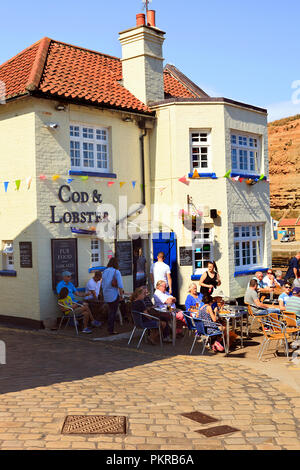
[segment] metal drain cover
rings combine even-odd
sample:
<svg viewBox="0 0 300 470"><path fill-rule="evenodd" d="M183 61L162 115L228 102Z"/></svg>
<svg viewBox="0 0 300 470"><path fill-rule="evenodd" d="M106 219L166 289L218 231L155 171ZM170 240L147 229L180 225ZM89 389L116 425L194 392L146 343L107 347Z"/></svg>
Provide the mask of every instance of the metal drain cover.
<svg viewBox="0 0 300 470"><path fill-rule="evenodd" d="M212 417L197 411L195 412L185 413L181 415L183 416L197 422L201 424L207 424L217 422L218 420Z"/></svg>
<svg viewBox="0 0 300 470"><path fill-rule="evenodd" d="M202 434L207 437L213 437L226 434L237 432L241 431L239 429L233 428L229 426L223 425L224 426L220 426L194 431L201 434Z"/></svg>
<svg viewBox="0 0 300 470"><path fill-rule="evenodd" d="M66 417L62 430L62 434L126 434L126 417L122 416L104 416L100 415L88 416L71 415Z"/></svg>

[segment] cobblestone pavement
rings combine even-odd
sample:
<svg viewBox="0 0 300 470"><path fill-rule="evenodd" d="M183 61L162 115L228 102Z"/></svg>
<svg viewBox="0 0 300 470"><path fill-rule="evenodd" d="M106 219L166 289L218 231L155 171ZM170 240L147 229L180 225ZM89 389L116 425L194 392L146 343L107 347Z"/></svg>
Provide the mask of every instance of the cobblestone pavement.
<svg viewBox="0 0 300 470"><path fill-rule="evenodd" d="M167 356L157 347L137 351L134 347L126 347L126 341L110 344L37 332L0 328L0 339L5 341L7 349L7 365L0 365L0 449L124 449L128 450L147 449L157 450L244 449L278 450L283 449L300 449L300 393L278 380L228 358L220 356L190 356L173 352ZM113 415L125 415L128 419L128 430L125 436L116 435L98 436L91 435L69 436L60 434L65 418L69 414L88 415L98 414ZM180 415L192 411L199 411L219 419L218 425L230 425L241 430L233 434L210 438L200 435L196 431L214 425L201 425Z"/></svg>

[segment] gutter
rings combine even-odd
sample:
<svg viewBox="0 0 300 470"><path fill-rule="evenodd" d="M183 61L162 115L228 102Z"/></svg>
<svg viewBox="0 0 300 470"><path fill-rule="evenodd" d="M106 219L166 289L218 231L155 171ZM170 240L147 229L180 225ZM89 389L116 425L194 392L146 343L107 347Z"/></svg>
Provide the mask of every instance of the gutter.
<svg viewBox="0 0 300 470"><path fill-rule="evenodd" d="M147 129L143 126L145 126L145 123L143 121L140 125L144 127L140 127L144 130L144 133L139 137L140 141L141 153L141 166L142 190L142 203L145 207L146 204L145 189L145 162L144 143L144 138L145 138L147 134Z"/></svg>

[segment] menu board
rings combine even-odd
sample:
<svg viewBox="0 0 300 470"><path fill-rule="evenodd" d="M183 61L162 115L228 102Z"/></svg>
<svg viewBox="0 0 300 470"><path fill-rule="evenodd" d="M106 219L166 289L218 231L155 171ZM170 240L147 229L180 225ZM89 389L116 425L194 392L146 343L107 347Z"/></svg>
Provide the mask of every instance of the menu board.
<svg viewBox="0 0 300 470"><path fill-rule="evenodd" d="M23 268L32 268L32 242L20 242L19 244L20 258L20 267Z"/></svg>
<svg viewBox="0 0 300 470"><path fill-rule="evenodd" d="M180 252L180 266L192 266L193 262L192 253L192 247L181 247L179 248Z"/></svg>
<svg viewBox="0 0 300 470"><path fill-rule="evenodd" d="M70 238L72 239L52 239L51 242L52 268L52 288L55 289L57 285L62 279L62 273L65 271L69 271L72 275L71 282L76 286L78 286L78 266L77 243L77 239Z"/></svg>
<svg viewBox="0 0 300 470"><path fill-rule="evenodd" d="M123 276L127 276L132 275L132 265L133 261L132 254L132 242L130 241L122 241L120 242L116 242L116 256L118 260L119 265L119 269L121 273Z"/></svg>

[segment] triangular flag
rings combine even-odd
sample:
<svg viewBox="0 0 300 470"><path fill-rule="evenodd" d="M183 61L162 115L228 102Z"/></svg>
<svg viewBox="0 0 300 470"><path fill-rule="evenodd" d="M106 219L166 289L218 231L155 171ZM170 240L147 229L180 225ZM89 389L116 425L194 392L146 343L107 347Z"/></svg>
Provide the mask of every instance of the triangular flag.
<svg viewBox="0 0 300 470"><path fill-rule="evenodd" d="M42 174L39 176L40 180L46 180L46 176L43 174Z"/></svg>
<svg viewBox="0 0 300 470"><path fill-rule="evenodd" d="M9 182L4 182L4 187L6 193L7 191L7 190Z"/></svg>
<svg viewBox="0 0 300 470"><path fill-rule="evenodd" d="M132 185L134 189L136 185L136 181L132 181Z"/></svg>
<svg viewBox="0 0 300 470"><path fill-rule="evenodd" d="M226 173L224 176L224 178L229 178L231 173L231 170L230 170L227 172Z"/></svg>
<svg viewBox="0 0 300 470"><path fill-rule="evenodd" d="M111 182L113 181L107 183L108 187L111 187L114 183L115 185L115 182Z"/></svg>
<svg viewBox="0 0 300 470"><path fill-rule="evenodd" d="M243 182L244 180L244 178L239 177L239 182Z"/></svg>
<svg viewBox="0 0 300 470"><path fill-rule="evenodd" d="M59 179L60 177L60 175L53 175L52 178L53 181L55 181Z"/></svg>
<svg viewBox="0 0 300 470"><path fill-rule="evenodd" d="M141 190L145 189L144 188L144 185L142 184L140 184Z"/></svg>
<svg viewBox="0 0 300 470"><path fill-rule="evenodd" d="M119 185L120 183L120 188L122 188L124 186L125 182L120 182Z"/></svg>
<svg viewBox="0 0 300 470"><path fill-rule="evenodd" d="M71 178L68 178L67 181L68 185L69 184L75 179Z"/></svg>
<svg viewBox="0 0 300 470"><path fill-rule="evenodd" d="M15 180L16 191L17 190L18 191L20 187L21 181L22 180Z"/></svg>
<svg viewBox="0 0 300 470"><path fill-rule="evenodd" d="M233 181L234 181L238 182L240 178L239 176L235 176L237 177L233 177L232 180Z"/></svg>
<svg viewBox="0 0 300 470"><path fill-rule="evenodd" d="M193 179L200 178L198 171L195 169L192 177Z"/></svg>
<svg viewBox="0 0 300 470"><path fill-rule="evenodd" d="M178 181L184 184L189 185L190 183L191 182L187 180L185 176L181 178L178 180Z"/></svg>
<svg viewBox="0 0 300 470"><path fill-rule="evenodd" d="M168 187L161 187L159 188L160 194L164 193L162 192Z"/></svg>
<svg viewBox="0 0 300 470"><path fill-rule="evenodd" d="M83 181L87 181L89 177L87 176L80 176L80 179Z"/></svg>
<svg viewBox="0 0 300 470"><path fill-rule="evenodd" d="M264 176L266 175L262 174L259 179L260 182L262 180L266 177Z"/></svg>
<svg viewBox="0 0 300 470"><path fill-rule="evenodd" d="M32 179L32 177L28 177L26 180L27 189L29 190L31 185Z"/></svg>

